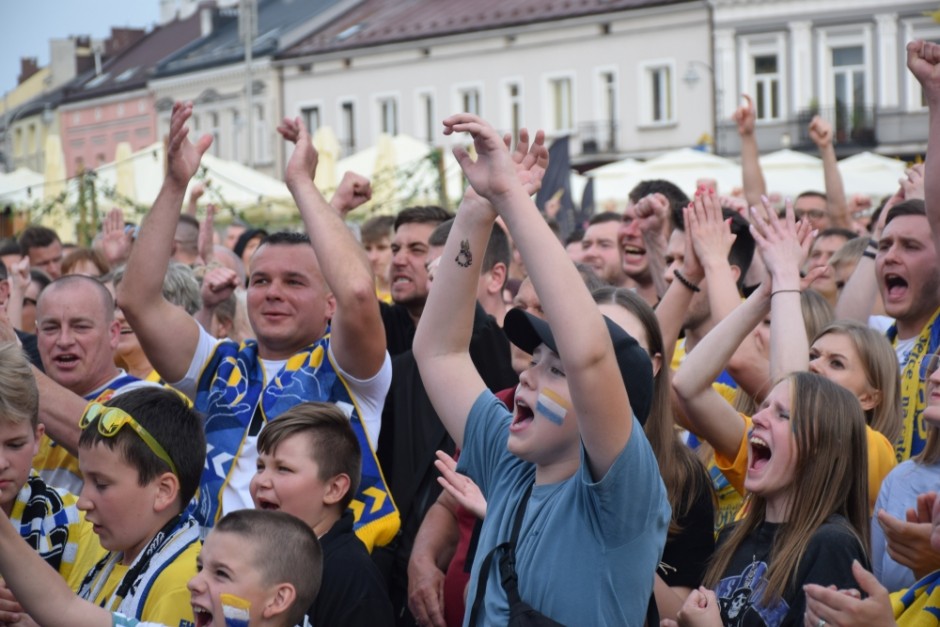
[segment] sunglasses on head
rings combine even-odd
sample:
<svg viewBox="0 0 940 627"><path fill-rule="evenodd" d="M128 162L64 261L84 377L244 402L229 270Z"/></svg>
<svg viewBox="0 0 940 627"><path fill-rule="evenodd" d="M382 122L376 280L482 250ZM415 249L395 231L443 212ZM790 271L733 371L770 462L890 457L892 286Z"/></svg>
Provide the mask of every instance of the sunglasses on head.
<svg viewBox="0 0 940 627"><path fill-rule="evenodd" d="M129 414L120 408L105 406L99 403L92 402L86 408L79 423L81 430L85 429L97 420L97 429L99 434L108 438L114 437L125 426L129 426L141 439L156 456L167 464L174 475L178 475L177 469L169 455L160 443L141 425Z"/></svg>

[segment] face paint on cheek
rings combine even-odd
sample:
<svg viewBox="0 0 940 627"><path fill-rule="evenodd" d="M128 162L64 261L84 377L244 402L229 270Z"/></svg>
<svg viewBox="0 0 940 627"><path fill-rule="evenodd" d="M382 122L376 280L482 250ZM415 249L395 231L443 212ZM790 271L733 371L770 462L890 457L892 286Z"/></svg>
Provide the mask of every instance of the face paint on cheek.
<svg viewBox="0 0 940 627"><path fill-rule="evenodd" d="M536 411L558 426L562 425L566 414L571 408L571 404L560 395L552 390L547 388L542 388L539 393L537 401Z"/></svg>
<svg viewBox="0 0 940 627"><path fill-rule="evenodd" d="M220 595L226 627L248 627L249 623L249 618L250 602L233 594L225 593L220 594Z"/></svg>

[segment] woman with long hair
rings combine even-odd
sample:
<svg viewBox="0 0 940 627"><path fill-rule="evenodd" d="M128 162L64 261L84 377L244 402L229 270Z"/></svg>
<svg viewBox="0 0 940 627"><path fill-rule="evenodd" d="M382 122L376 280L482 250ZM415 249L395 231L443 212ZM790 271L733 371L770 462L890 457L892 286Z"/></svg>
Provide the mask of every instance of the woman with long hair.
<svg viewBox="0 0 940 627"><path fill-rule="evenodd" d="M803 621L806 601L802 586L812 583L846 589L854 585L851 568L854 559L864 564L868 562L865 549L868 543L868 500L866 483L858 478L866 463L865 419L859 402L848 390L818 375L800 372L790 374L775 386L754 418L749 441L749 459L745 487L750 495L747 515L722 533L703 586L689 595L679 613L679 625L800 625Z"/></svg>

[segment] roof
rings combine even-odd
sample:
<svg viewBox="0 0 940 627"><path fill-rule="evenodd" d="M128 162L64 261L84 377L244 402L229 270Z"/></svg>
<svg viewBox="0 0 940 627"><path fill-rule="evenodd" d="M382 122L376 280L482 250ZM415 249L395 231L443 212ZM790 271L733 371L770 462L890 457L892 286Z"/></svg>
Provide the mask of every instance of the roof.
<svg viewBox="0 0 940 627"><path fill-rule="evenodd" d="M463 33L509 27L640 8L687 3L695 0L390 0L367 0L327 27L302 39L277 57L285 58Z"/></svg>
<svg viewBox="0 0 940 627"><path fill-rule="evenodd" d="M159 64L154 76L170 76L235 63L244 60L245 52L239 32L237 8L223 8L214 16L213 31ZM258 0L258 36L253 40L252 56L261 57L273 55L284 45L282 39L287 34L339 4L343 0Z"/></svg>
<svg viewBox="0 0 940 627"><path fill-rule="evenodd" d="M157 27L126 50L110 60L103 65L101 74L91 76L80 82L70 84L65 95L64 102L72 102L95 98L114 93L134 90L145 86L158 62L200 36L200 25L198 12L182 20L178 19Z"/></svg>

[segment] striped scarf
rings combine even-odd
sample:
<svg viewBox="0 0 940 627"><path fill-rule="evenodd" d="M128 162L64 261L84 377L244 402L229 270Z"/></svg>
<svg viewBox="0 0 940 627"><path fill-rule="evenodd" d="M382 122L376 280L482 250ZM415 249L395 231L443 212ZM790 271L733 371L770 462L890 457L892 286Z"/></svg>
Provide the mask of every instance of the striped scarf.
<svg viewBox="0 0 940 627"><path fill-rule="evenodd" d="M206 415L207 461L201 480L195 517L206 528L213 526L221 514L222 494L244 445L252 419L258 411L265 424L299 403L311 401L333 402L348 414L362 452L362 474L359 488L350 506L355 516L354 530L369 550L388 543L398 531L400 524L399 514L387 487L361 415L358 403L329 357L329 332L324 337L292 356L270 383L266 382L264 367L257 353L257 342L249 339L240 346L230 340L219 343L200 374L195 399L195 408Z"/></svg>
<svg viewBox="0 0 940 627"><path fill-rule="evenodd" d="M940 625L940 571L934 571L918 581L908 589L890 595L890 598L895 619L899 627L935 627Z"/></svg>
<svg viewBox="0 0 940 627"><path fill-rule="evenodd" d="M898 463L919 454L926 444L928 429L922 418L922 413L926 405L926 391L925 378L926 358L940 348L940 324L937 324L939 308L930 319L917 338L903 365L901 375L901 391L903 422L902 432L894 446ZM887 337L894 345L897 339L897 325L893 324L887 332Z"/></svg>
<svg viewBox="0 0 940 627"><path fill-rule="evenodd" d="M74 563L78 548L77 544L69 541L76 536L75 530L82 524L80 514L73 502L69 504L63 500L63 495L49 486L34 472L19 492L13 506L10 517L11 521L25 540L48 564L61 573Z"/></svg>

